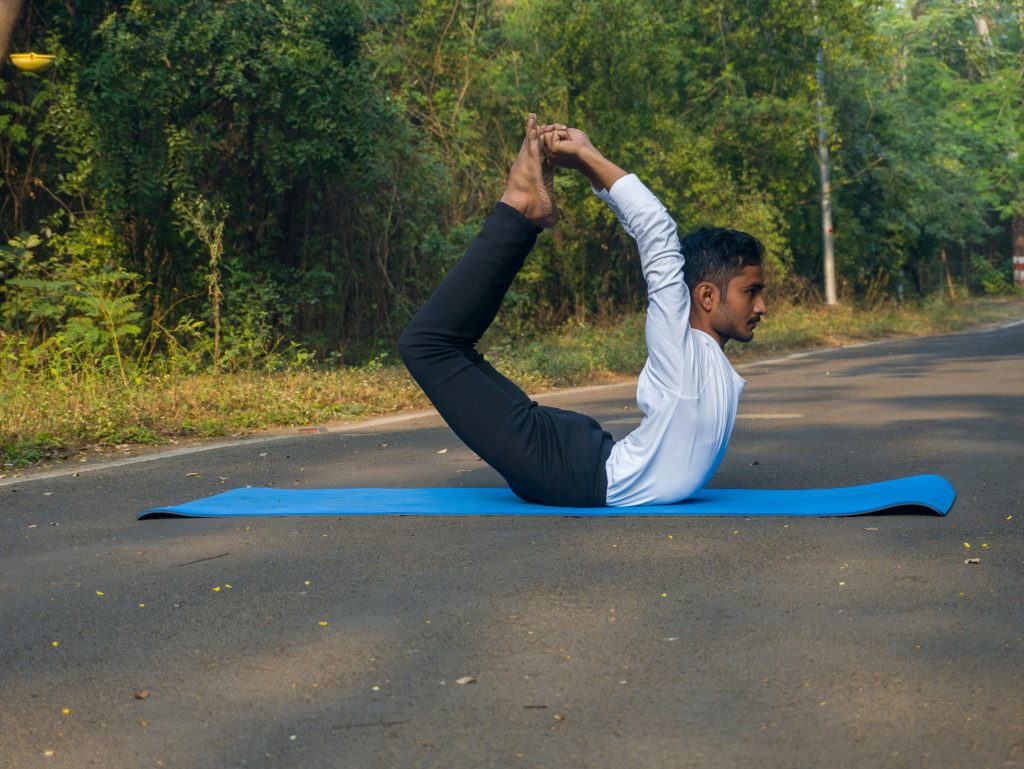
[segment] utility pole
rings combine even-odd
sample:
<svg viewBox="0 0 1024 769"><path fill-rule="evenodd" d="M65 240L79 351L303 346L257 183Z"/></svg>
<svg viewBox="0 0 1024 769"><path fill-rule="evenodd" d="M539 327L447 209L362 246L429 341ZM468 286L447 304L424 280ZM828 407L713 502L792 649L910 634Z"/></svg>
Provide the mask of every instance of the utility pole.
<svg viewBox="0 0 1024 769"><path fill-rule="evenodd" d="M1018 209L1014 214L1011 221L1011 227L1013 247L1013 258L1014 282L1017 287L1024 288L1024 212ZM1024 36L1024 3L1018 7L1018 21L1021 32ZM1014 149L1010 155L1010 161L1019 162L1019 153ZM1024 48L1020 51L1022 68L1020 71L1024 71Z"/></svg>
<svg viewBox="0 0 1024 769"><path fill-rule="evenodd" d="M828 306L837 304L832 219L828 140L825 123L824 104L824 54L823 39L817 14L817 0L811 0L815 25L818 30L819 40L815 78L817 85L816 105L818 129L818 159L821 195L822 237L823 243L823 262L825 301Z"/></svg>

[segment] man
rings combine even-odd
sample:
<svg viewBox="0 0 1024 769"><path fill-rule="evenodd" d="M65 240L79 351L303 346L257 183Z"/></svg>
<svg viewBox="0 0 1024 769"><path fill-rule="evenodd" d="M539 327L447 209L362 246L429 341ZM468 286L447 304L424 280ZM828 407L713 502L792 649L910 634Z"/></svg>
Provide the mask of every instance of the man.
<svg viewBox="0 0 1024 769"><path fill-rule="evenodd" d="M725 453L744 383L723 354L727 340L749 341L766 310L762 270L763 246L748 234L718 228L697 230L680 243L673 219L645 185L599 153L583 132L560 125L538 126L535 115L529 114L523 146L511 170L505 193L464 255L400 336L399 347L408 369L454 432L504 477L514 493L528 501L557 506L582 507L621 506L680 502L708 483ZM639 378L637 400L644 417L639 427L618 443L589 416L537 404L484 360L474 347L494 318L507 291L542 229L554 226L558 217L546 162L582 172L637 243L649 298L646 332L649 357ZM692 263L684 280L684 252Z"/></svg>

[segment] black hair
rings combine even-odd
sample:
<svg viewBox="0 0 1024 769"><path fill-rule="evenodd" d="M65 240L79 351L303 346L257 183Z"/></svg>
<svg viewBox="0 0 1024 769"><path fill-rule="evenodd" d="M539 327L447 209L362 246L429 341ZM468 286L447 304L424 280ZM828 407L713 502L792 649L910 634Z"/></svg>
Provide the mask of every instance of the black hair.
<svg viewBox="0 0 1024 769"><path fill-rule="evenodd" d="M699 282L705 281L717 286L724 299L730 281L742 272L745 267L762 265L765 252L764 246L757 238L744 232L721 227L703 227L682 237L681 248L685 261L684 280L691 292Z"/></svg>

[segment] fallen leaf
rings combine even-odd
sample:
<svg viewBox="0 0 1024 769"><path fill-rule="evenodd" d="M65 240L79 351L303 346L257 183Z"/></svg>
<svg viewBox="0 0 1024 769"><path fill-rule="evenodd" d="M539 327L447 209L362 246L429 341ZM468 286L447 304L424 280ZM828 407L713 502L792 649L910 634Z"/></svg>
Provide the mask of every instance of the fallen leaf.
<svg viewBox="0 0 1024 769"><path fill-rule="evenodd" d="M148 698L150 693L147 688L142 690L134 691L133 695L136 699L143 700Z"/></svg>
<svg viewBox="0 0 1024 769"><path fill-rule="evenodd" d="M471 676L465 676L458 679L454 682L459 685L463 685L476 683L475 677Z"/></svg>

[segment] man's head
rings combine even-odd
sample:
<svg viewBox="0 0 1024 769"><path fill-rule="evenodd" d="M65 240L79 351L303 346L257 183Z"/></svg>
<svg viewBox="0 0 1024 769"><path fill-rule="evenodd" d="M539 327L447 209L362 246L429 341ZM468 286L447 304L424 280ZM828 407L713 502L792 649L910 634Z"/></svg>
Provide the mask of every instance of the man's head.
<svg viewBox="0 0 1024 769"><path fill-rule="evenodd" d="M686 261L685 280L692 296L691 325L711 335L722 347L730 339L746 342L752 339L755 325L767 311L764 295L763 261L764 248L758 239L746 233L730 229L703 227L685 236L681 241L682 251Z"/></svg>

